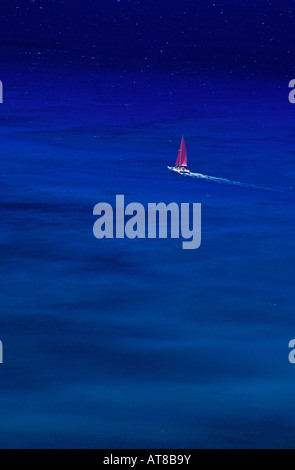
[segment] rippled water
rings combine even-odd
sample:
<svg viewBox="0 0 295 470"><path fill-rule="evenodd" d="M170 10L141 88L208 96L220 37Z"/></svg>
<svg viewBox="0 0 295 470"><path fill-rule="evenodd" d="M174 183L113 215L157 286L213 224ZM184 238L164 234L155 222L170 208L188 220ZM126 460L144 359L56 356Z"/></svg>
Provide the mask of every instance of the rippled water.
<svg viewBox="0 0 295 470"><path fill-rule="evenodd" d="M3 72L4 103L1 107L1 241L2 309L0 333L4 346L4 363L1 367L0 424L1 447L152 447L156 448L233 447L292 447L294 443L294 367L288 363L288 342L294 335L293 295L294 265L294 150L293 109L278 84L250 81L224 80L217 85L204 77L194 78L93 71L28 70L17 73L12 68ZM202 244L198 250L181 250L181 240L96 240L92 234L94 204L103 201L115 204L115 194L124 194L126 202L202 202ZM242 183L243 186L174 175L166 169L175 162L182 132L186 139L189 167L193 172Z"/></svg>

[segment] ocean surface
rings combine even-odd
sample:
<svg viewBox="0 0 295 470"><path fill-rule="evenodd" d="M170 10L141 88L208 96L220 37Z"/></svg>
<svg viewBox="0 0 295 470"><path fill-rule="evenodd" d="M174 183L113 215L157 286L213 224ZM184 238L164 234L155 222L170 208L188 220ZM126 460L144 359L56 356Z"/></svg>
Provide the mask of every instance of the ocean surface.
<svg viewBox="0 0 295 470"><path fill-rule="evenodd" d="M295 337L294 310L294 244L295 105L288 103L288 89L281 80L271 80L199 74L110 71L98 68L40 67L36 61L30 68L10 65L1 71L5 102L0 105L1 173L1 307L0 336L4 349L4 363L1 367L0 404L0 447L75 448L200 448L295 447L295 366L288 362L288 342ZM93 206L100 201L115 205L115 194L124 194L126 203L173 202L202 202L202 244L198 250L182 250L181 240L141 239L96 239L93 235ZM166 170L175 163L182 133L186 140L189 168L196 173L213 176L218 180L182 177Z"/></svg>

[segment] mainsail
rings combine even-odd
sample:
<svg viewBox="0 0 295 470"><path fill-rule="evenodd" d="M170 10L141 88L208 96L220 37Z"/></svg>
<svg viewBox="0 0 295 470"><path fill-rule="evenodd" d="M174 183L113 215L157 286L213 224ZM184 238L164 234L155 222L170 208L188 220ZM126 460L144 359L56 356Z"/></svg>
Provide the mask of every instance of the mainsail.
<svg viewBox="0 0 295 470"><path fill-rule="evenodd" d="M176 162L176 166L187 166L187 153L184 138L182 137L181 143Z"/></svg>

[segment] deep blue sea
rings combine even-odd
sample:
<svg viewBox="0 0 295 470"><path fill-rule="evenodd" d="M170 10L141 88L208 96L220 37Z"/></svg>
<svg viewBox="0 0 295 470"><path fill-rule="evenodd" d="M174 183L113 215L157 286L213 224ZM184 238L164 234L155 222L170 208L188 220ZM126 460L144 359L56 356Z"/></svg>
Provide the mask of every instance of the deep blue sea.
<svg viewBox="0 0 295 470"><path fill-rule="evenodd" d="M294 316L294 233L295 105L289 104L287 82L276 80L197 74L112 71L96 68L40 68L37 63L27 67L9 65L0 73L4 88L4 103L0 105L1 173L1 338L4 348L4 363L1 367L0 420L0 447L91 448L201 448L294 447L295 434L295 366L288 363L288 342L295 337ZM115 205L115 194L124 194L126 202L191 202L202 202L202 244L198 250L182 250L181 240L97 239L93 237L93 206L100 201ZM189 168L195 172L253 185L248 187L204 181L172 174L166 167L175 163L182 133L186 140Z"/></svg>

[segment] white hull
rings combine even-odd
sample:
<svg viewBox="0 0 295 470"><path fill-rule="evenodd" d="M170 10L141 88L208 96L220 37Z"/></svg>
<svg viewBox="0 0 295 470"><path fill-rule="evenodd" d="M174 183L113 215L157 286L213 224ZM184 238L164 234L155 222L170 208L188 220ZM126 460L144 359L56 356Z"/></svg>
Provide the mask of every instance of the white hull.
<svg viewBox="0 0 295 470"><path fill-rule="evenodd" d="M183 170L179 169L176 167L171 167L167 166L168 169L175 172L176 173L184 175L189 175L191 172L188 170L187 169Z"/></svg>

